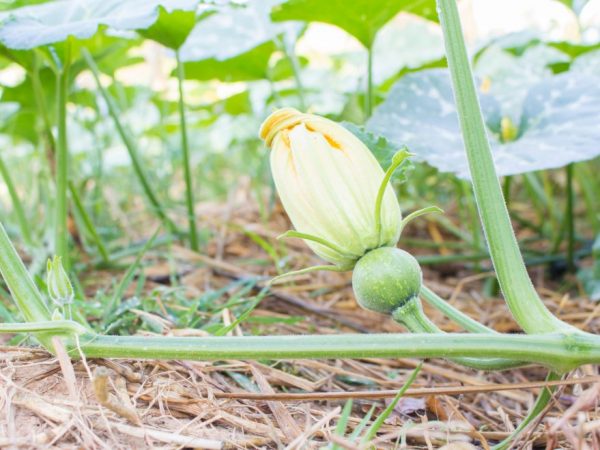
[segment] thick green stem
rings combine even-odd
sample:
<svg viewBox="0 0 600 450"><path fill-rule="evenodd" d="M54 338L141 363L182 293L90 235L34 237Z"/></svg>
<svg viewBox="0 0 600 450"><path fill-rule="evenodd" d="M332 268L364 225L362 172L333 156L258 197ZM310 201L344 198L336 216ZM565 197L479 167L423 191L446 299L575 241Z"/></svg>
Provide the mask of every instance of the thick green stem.
<svg viewBox="0 0 600 450"><path fill-rule="evenodd" d="M100 81L100 72L88 50L82 47L82 53L94 77L98 89L106 103L109 113L122 140L129 154L135 172L139 180L143 190L151 206L153 211L165 225L170 232L178 234L177 228L168 216L153 189L151 185L136 147L128 132L126 131L119 118L119 113L113 99L102 85Z"/></svg>
<svg viewBox="0 0 600 450"><path fill-rule="evenodd" d="M20 231L25 244L30 245L32 241L30 230L30 226L27 220L24 209L18 195L9 171L4 162L0 154L0 175L4 181L10 197L15 215L19 224Z"/></svg>
<svg viewBox="0 0 600 450"><path fill-rule="evenodd" d="M397 322L402 324L413 333L446 334L441 330L425 315L419 298L414 298L396 310L392 315L393 319ZM527 365L527 363L499 358L468 358L460 357L451 359L457 363L469 367L481 370L499 370Z"/></svg>
<svg viewBox="0 0 600 450"><path fill-rule="evenodd" d="M191 250L199 251L198 239L194 206L194 195L190 162L190 156L186 122L183 84L184 76L184 67L180 59L179 51L177 49L175 52L177 67L178 93L179 94L178 103L180 124L184 177L186 188L186 202L189 230L189 238Z"/></svg>
<svg viewBox="0 0 600 450"><path fill-rule="evenodd" d="M57 78L57 103L58 107L57 122L57 144L55 158L56 175L55 230L55 248L54 253L62 258L63 263L68 269L69 265L69 234L67 226L68 210L67 192L68 184L68 171L69 159L67 137L67 100L68 96L71 55L71 47L70 40L65 41L65 51L64 58L60 72Z"/></svg>
<svg viewBox="0 0 600 450"><path fill-rule="evenodd" d="M529 277L515 237L494 165L482 115L473 80L460 23L456 0L438 0L438 8L457 108L477 204L492 259L504 297L515 319L527 333L545 333L573 328L553 316L540 299Z"/></svg>
<svg viewBox="0 0 600 450"><path fill-rule="evenodd" d="M260 359L345 358L433 358L437 357L446 358L469 357L503 358L547 365L561 373L583 364L600 362L600 337L581 333L531 335L473 334L397 334L361 334L274 336L216 337L190 338L134 336L99 336L85 335L80 338L81 349L86 356L108 358L213 360L241 359L254 360ZM76 356L75 344L70 342L70 346Z"/></svg>

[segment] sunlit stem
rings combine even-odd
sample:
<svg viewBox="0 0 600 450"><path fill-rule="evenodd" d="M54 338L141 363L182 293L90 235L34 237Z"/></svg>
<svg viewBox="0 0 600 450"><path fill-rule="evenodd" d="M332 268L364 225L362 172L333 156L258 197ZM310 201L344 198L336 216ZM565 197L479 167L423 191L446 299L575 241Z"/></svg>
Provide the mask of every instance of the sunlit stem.
<svg viewBox="0 0 600 450"><path fill-rule="evenodd" d="M348 253L333 243L325 239L312 235L292 230L289 230L277 237L277 239L293 238L297 238L305 240L309 240L324 246L336 252L342 257ZM355 256L360 256L359 254Z"/></svg>
<svg viewBox="0 0 600 450"><path fill-rule="evenodd" d="M529 277L513 230L494 165L482 115L473 80L459 18L456 0L438 0L438 10L443 33L447 59L452 79L454 94L466 152L468 159L475 196L492 259L504 297L515 319L527 333L545 333L561 330L575 330L574 328L556 318L545 306L537 294Z"/></svg>
<svg viewBox="0 0 600 450"><path fill-rule="evenodd" d="M269 286L277 283L286 278L287 278L313 272L321 271L344 272L350 270L350 268L340 266L328 265L317 265L306 268L288 272L277 276L273 278L267 283Z"/></svg>
<svg viewBox="0 0 600 450"><path fill-rule="evenodd" d="M186 202L189 230L189 239L191 249L195 251L199 250L196 222L194 207L194 199L193 186L190 162L190 156L185 113L184 92L183 88L184 72L184 67L180 59L179 51L177 49L175 53L177 68L178 91L179 95L178 102L180 125L182 154L183 160L184 177L186 188Z"/></svg>
<svg viewBox="0 0 600 450"><path fill-rule="evenodd" d="M386 189L391 178L394 172L408 157L412 156L406 147L404 147L393 155L392 161L385 174L378 191L375 204L375 214L374 212L376 234L380 243L381 243L382 220L382 204Z"/></svg>
<svg viewBox="0 0 600 450"><path fill-rule="evenodd" d="M462 312L440 297L427 287L426 286L422 286L420 293L427 303L442 313L448 318L466 330L473 333L497 333L496 331L478 322Z"/></svg>
<svg viewBox="0 0 600 450"><path fill-rule="evenodd" d="M600 338L594 335L579 333L550 333L541 335L497 334L429 334L386 333L382 334L352 334L273 336L214 337L111 336L83 335L79 340L81 350L87 357L153 359L210 360L246 359L250 360L271 359L384 358L502 358L546 365L559 372L564 372L584 364L600 362ZM67 343L75 358L78 353L75 341Z"/></svg>
<svg viewBox="0 0 600 450"><path fill-rule="evenodd" d="M402 231L408 223L417 218L424 215L431 213L443 213L444 211L440 208L436 206L431 206L413 212L408 215L401 221L401 225L400 230Z"/></svg>
<svg viewBox="0 0 600 450"><path fill-rule="evenodd" d="M57 123L57 142L55 158L56 174L55 231L55 254L61 257L65 266L69 268L69 234L67 226L68 212L67 190L68 186L68 171L69 159L67 137L67 103L69 84L71 57L71 37L64 42L64 56L57 80L57 104L58 108Z"/></svg>
<svg viewBox="0 0 600 450"><path fill-rule="evenodd" d="M417 296L393 312L392 316L395 321L401 323L413 333L445 334L424 314L420 300ZM527 365L528 364L508 359L496 358L467 358L459 357L452 360L465 366L481 370L499 370Z"/></svg>

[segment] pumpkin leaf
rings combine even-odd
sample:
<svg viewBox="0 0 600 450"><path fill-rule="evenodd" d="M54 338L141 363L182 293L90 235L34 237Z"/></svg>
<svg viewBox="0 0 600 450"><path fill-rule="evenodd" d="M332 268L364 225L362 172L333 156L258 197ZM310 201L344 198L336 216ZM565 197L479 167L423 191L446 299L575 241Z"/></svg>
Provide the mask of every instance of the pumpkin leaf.
<svg viewBox="0 0 600 450"><path fill-rule="evenodd" d="M130 0L126 1L116 0L87 0L83 2L63 0L14 9L0 16L0 43L11 49L22 50L27 50L46 45L65 41L70 35L78 39L88 39L94 35L102 25L117 30L144 30L156 22L160 14L159 6L162 5L165 11L170 12L176 10L195 10L199 0Z"/></svg>
<svg viewBox="0 0 600 450"><path fill-rule="evenodd" d="M481 94L480 99L498 175L503 176L561 167L574 162L592 159L600 154L600 130L597 125L600 114L600 84L597 79L573 73L566 73L546 78L531 87L523 98L520 122L511 122L505 105L491 94ZM394 85L387 99L381 104L367 124L368 131L383 135L397 146L405 145L422 160L444 172L452 172L462 178L469 178L469 169L465 154L452 92L449 74L444 70L429 70L407 75Z"/></svg>
<svg viewBox="0 0 600 450"><path fill-rule="evenodd" d="M258 80L264 79L268 77L269 63L271 56L277 47L273 41L268 41L246 52L224 60L219 60L215 58L210 58L200 61L188 62L184 63L185 78L203 81L216 79L227 82Z"/></svg>
<svg viewBox="0 0 600 450"><path fill-rule="evenodd" d="M285 21L292 20L310 22L320 22L337 26L353 36L367 48L371 48L379 30L396 15L402 11L412 13L423 17L427 19L437 21L437 17L434 0L355 0L350 2L345 0L289 0L274 7L271 16L274 21Z"/></svg>
<svg viewBox="0 0 600 450"><path fill-rule="evenodd" d="M258 2L251 2L245 6L239 5L224 6L205 16L192 31L187 40L180 51L182 61L196 61L213 59L219 61L227 60L251 50L269 41L275 40L277 36L293 28L298 29L298 25L287 26L272 23L269 16L272 6L276 4L281 0L262 0Z"/></svg>
<svg viewBox="0 0 600 450"><path fill-rule="evenodd" d="M186 10L180 9L174 9L170 11L159 5L159 15L157 20L147 29L139 29L138 33L144 37L153 40L170 49L177 50L183 45L194 27L196 23L196 16L195 5L188 5L192 7Z"/></svg>

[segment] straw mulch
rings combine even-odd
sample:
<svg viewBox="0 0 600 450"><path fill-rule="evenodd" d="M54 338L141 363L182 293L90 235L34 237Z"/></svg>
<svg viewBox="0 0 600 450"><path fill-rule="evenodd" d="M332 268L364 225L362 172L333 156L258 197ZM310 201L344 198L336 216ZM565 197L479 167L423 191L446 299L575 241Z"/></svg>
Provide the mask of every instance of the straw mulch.
<svg viewBox="0 0 600 450"><path fill-rule="evenodd" d="M374 405L373 419L377 418L419 361L403 359L190 362L182 361L87 360L73 362L75 378L66 382L57 358L36 348L0 347L0 447L13 448L315 448L336 444L341 448L369 448L350 435ZM459 449L488 448L511 433L527 414L540 390L547 370L535 367L496 373L477 372L443 360L430 360L425 363L416 381L380 429L370 448L431 448ZM299 277L293 283L277 286L252 314L252 318L298 318L290 321L246 321L235 327L231 334L276 334L402 332L402 328L386 317L359 309L353 300L349 274L321 273ZM247 198L233 197L226 205L202 204L198 218L215 232L206 256L195 255L182 247L172 247L180 283L191 297L251 275L274 275L272 265L256 264L257 258L267 259L265 251L248 237L248 231L270 242L289 227L283 214L277 214L267 223L261 223L257 210ZM565 383L556 390L550 405L514 444L514 448L600 448L597 367L587 366L564 376ZM457 264L424 271L429 286L467 313L503 332L518 332L502 301L481 296L482 280L490 274L477 274ZM599 307L582 297L557 293L540 268L531 273L550 309L567 321L589 331L600 331ZM148 290L167 283L174 266L155 251L147 255ZM287 259L297 268L317 261L301 242L289 242ZM86 284L91 297L97 287L108 287L114 274L90 273ZM341 435L334 430L347 399L354 398L347 430ZM156 316L168 335L202 335L196 330L174 329L167 316ZM439 314L426 308L430 317L447 331L458 331ZM411 226L410 234L428 237L432 228L425 222ZM232 323L236 317L227 308L221 312L223 323Z"/></svg>

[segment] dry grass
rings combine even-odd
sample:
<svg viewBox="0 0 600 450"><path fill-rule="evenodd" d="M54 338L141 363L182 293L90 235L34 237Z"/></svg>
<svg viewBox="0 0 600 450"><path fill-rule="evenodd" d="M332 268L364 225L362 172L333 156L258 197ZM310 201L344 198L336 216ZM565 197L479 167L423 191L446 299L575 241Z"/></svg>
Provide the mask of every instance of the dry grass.
<svg viewBox="0 0 600 450"><path fill-rule="evenodd" d="M346 437L374 405L376 417L417 364L416 360L364 359L360 360L238 361L203 362L175 361L90 360L74 362L74 381L66 383L58 359L39 349L6 347L0 349L0 447L15 448L297 448L317 448L334 442L342 448L360 448L357 442L333 433L347 397L355 397ZM376 448L438 448L455 449L486 448L509 435L531 408L545 375L545 369L534 367L498 373L477 372L442 360L426 361L411 391L402 399L380 430L372 445ZM267 226L260 223L256 210L246 198L234 198L226 205L202 205L200 223L210 223L216 234L205 257L196 255L182 248L174 248L180 281L191 297L251 274L272 274L270 267L255 265L251 261L266 254L240 230L251 231L270 241L289 226L283 215L276 215ZM390 319L358 309L353 300L348 274L323 273L300 277L295 283L277 287L251 315L269 317L305 316L301 322L261 325L261 333L286 334L357 332L401 332L401 328ZM587 366L566 376L546 411L514 447L600 449L597 367ZM481 275L473 276L458 265L439 272L427 271L426 278L432 288L466 312L502 332L518 331L501 300L481 297ZM586 300L556 293L540 273L532 273L549 307L564 319L590 331L600 331L598 306ZM313 257L300 242L290 242L290 255L296 267L311 264ZM171 270L158 260L146 269L149 279L160 280ZM198 331L172 329L166 317L157 317L170 335L193 335ZM435 311L427 313L447 331L458 331ZM110 280L97 272L90 275L89 290ZM258 326L241 323L231 333L248 334ZM223 310L223 323L235 320L231 311ZM432 227L412 231L426 238Z"/></svg>

